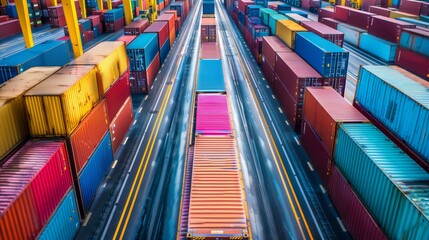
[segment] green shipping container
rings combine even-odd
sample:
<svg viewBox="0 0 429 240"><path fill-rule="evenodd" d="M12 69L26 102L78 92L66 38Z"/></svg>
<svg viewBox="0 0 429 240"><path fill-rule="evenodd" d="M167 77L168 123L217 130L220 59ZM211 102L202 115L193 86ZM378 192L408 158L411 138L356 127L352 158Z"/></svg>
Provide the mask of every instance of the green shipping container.
<svg viewBox="0 0 429 240"><path fill-rule="evenodd" d="M354 124L341 124L338 132L334 158L338 168L342 171L344 175L374 218L379 224L390 239L429 239L429 174L425 171L398 147L373 125L368 123Z"/></svg>

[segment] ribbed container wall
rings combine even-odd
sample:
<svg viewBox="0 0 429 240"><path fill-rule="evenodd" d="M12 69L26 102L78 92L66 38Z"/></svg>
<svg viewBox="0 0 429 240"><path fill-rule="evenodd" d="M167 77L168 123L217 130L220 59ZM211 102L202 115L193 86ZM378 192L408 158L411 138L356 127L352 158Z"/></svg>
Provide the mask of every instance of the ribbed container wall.
<svg viewBox="0 0 429 240"><path fill-rule="evenodd" d="M429 186L423 183L429 182L429 174L419 166L374 126L370 124L344 124L339 127L335 152L335 161L338 167L354 189L371 214L389 238L394 239L429 239L429 216L427 209L429 194Z"/></svg>
<svg viewBox="0 0 429 240"><path fill-rule="evenodd" d="M62 137L70 135L85 115L89 113L99 98L97 86L96 71L94 66L66 66L33 88L24 95L24 98L29 118L29 123L30 135L33 137Z"/></svg>
<svg viewBox="0 0 429 240"><path fill-rule="evenodd" d="M149 21L146 19L138 19L140 20L136 20L131 23L124 28L124 35L133 35L137 36L144 32L143 31L149 27Z"/></svg>
<svg viewBox="0 0 429 240"><path fill-rule="evenodd" d="M344 41L348 43L354 45L352 46L358 47L359 45L360 39L362 34L367 32L366 30L360 29L347 24L341 23L340 22L337 26L337 30L344 33Z"/></svg>
<svg viewBox="0 0 429 240"><path fill-rule="evenodd" d="M147 69L157 54L159 50L158 37L156 33L144 33L139 35L136 39L127 46L127 51L130 62L130 71L143 71Z"/></svg>
<svg viewBox="0 0 429 240"><path fill-rule="evenodd" d="M426 81L422 80L418 82L406 76L400 72L388 66L365 66L360 68L358 81L355 98L355 104L361 106L397 136L401 139L401 141L408 145L429 162L429 96L427 92L429 85Z"/></svg>
<svg viewBox="0 0 429 240"><path fill-rule="evenodd" d="M273 15L269 15L269 22L268 27L269 25L271 35L277 35L276 32L277 25L277 21L282 20L287 20L289 19L285 16L281 14L271 14Z"/></svg>
<svg viewBox="0 0 429 240"><path fill-rule="evenodd" d="M383 60L387 62L393 62L395 59L395 57L398 45L384 40L367 33L363 33L361 36L359 44L359 48L366 51Z"/></svg>
<svg viewBox="0 0 429 240"><path fill-rule="evenodd" d="M344 33L323 24L323 23L312 21L305 21L301 23L301 25L310 31L315 33L325 39L341 47L343 46L344 37Z"/></svg>
<svg viewBox="0 0 429 240"><path fill-rule="evenodd" d="M401 34L400 41L400 46L407 49L419 54L429 57L429 31L426 31L418 29L404 29Z"/></svg>
<svg viewBox="0 0 429 240"><path fill-rule="evenodd" d="M291 20L279 20L278 22L277 20L276 31L276 36L280 38L289 48L294 49L295 45L295 40L297 32L300 32L307 31L305 28L296 23Z"/></svg>
<svg viewBox="0 0 429 240"><path fill-rule="evenodd" d="M29 141L21 148L6 162L0 167L0 181L2 184L0 187L0 210L1 214L0 219L0 239L33 239L37 236L48 221L50 217L66 193L72 186L72 177L69 165L65 143L62 141Z"/></svg>
<svg viewBox="0 0 429 240"><path fill-rule="evenodd" d="M232 131L229 116L229 112L227 99L226 95L218 94L199 94L197 99L196 122L196 133L200 135L220 135L231 134Z"/></svg>
<svg viewBox="0 0 429 240"><path fill-rule="evenodd" d="M223 73L222 62L220 59L210 60L201 59L199 62L198 78L197 83L197 92L224 92L226 91Z"/></svg>
<svg viewBox="0 0 429 240"><path fill-rule="evenodd" d="M102 139L94 152L83 169L79 176L79 186L83 201L84 211L88 211L96 194L96 193L110 166L113 161L113 157L112 146L110 138L110 134L111 133L107 132Z"/></svg>
<svg viewBox="0 0 429 240"><path fill-rule="evenodd" d="M113 154L116 154L133 120L132 101L130 96L123 105L119 111L116 117L112 121L109 127L111 136L111 140L112 144Z"/></svg>
<svg viewBox="0 0 429 240"><path fill-rule="evenodd" d="M78 208L76 200L75 193L72 188L65 196L46 226L38 237L39 240L47 240L56 239L60 237L63 240L73 240L80 227L80 220L78 212Z"/></svg>
<svg viewBox="0 0 429 240"><path fill-rule="evenodd" d="M215 59L219 59L221 58L219 45L217 43L209 42L202 42L201 44L200 55L200 59L208 60L210 59L214 60Z"/></svg>
<svg viewBox="0 0 429 240"><path fill-rule="evenodd" d="M120 109L125 102L130 96L130 84L129 79L130 77L129 72L127 72L122 75L121 75L117 81L113 83L112 87L106 92L106 97L108 116L109 123L112 122L112 121L117 114Z"/></svg>

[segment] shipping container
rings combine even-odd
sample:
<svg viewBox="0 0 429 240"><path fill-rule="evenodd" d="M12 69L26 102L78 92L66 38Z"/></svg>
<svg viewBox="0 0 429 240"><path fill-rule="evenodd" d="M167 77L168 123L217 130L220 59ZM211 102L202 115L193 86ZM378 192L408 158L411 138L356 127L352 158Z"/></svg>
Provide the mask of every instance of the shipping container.
<svg viewBox="0 0 429 240"><path fill-rule="evenodd" d="M371 23L368 32L373 35L394 43L399 43L400 36L402 29L407 28L413 28L417 27L413 24L410 24L405 22L389 18L381 16L373 16L371 20Z"/></svg>
<svg viewBox="0 0 429 240"><path fill-rule="evenodd" d="M311 21L306 21L301 23L302 26L308 30L337 45L341 47L343 46L344 37L344 33L343 33L324 24L319 22Z"/></svg>
<svg viewBox="0 0 429 240"><path fill-rule="evenodd" d="M274 69L271 68L269 64L265 59L263 55L262 56L261 70L263 74L270 86L273 86L274 82Z"/></svg>
<svg viewBox="0 0 429 240"><path fill-rule="evenodd" d="M366 30L354 27L350 25L343 23L339 23L337 26L337 30L343 33L344 33L344 41L356 47L360 46L359 45L360 39L362 34L367 32Z"/></svg>
<svg viewBox="0 0 429 240"><path fill-rule="evenodd" d="M113 153L114 154L116 154L121 144L127 133L130 126L134 119L133 116L132 101L130 96L123 105L116 116L112 121L109 128L110 130Z"/></svg>
<svg viewBox="0 0 429 240"><path fill-rule="evenodd" d="M368 211L365 206L356 194L350 185L338 169L337 167L333 167L333 170L329 180L328 191L332 201L347 228L348 231L354 239L376 239L380 240L387 239L380 227Z"/></svg>
<svg viewBox="0 0 429 240"><path fill-rule="evenodd" d="M296 45L295 52L299 55L305 60L318 72L324 77L346 77L348 64L349 53L344 50L340 47L325 39L311 32L301 32L297 33L296 40Z"/></svg>
<svg viewBox="0 0 429 240"><path fill-rule="evenodd" d="M79 173L87 162L89 158L92 154L104 135L108 129L108 119L106 101L102 100L93 109L81 122L74 132L73 132L68 140L70 141L70 146L72 153L73 158L72 160L75 172Z"/></svg>
<svg viewBox="0 0 429 240"><path fill-rule="evenodd" d="M3 22L0 23L0 30L1 28L0 35L0 39L1 39L17 34L21 33L21 29L20 24L18 19L14 19L10 20Z"/></svg>
<svg viewBox="0 0 429 240"><path fill-rule="evenodd" d="M139 94L148 93L151 88L152 90L152 84L160 68L160 57L159 53L157 53L147 69L142 71L131 71L130 74L130 83L131 93L135 94Z"/></svg>
<svg viewBox="0 0 429 240"><path fill-rule="evenodd" d="M354 9L355 10L350 10L349 13L347 20L347 23L353 26L366 30L368 30L371 20L373 16L376 16L376 14L358 10Z"/></svg>
<svg viewBox="0 0 429 240"><path fill-rule="evenodd" d="M426 79L429 79L429 57L428 57L403 48L402 47L398 47L398 48L395 60L395 64L412 72Z"/></svg>
<svg viewBox="0 0 429 240"><path fill-rule="evenodd" d="M247 15L250 17L259 17L259 10L263 7L259 5L248 5L247 8Z"/></svg>
<svg viewBox="0 0 429 240"><path fill-rule="evenodd" d="M120 41L124 42L127 47L137 36L131 35L125 35L121 37L116 40L116 41Z"/></svg>
<svg viewBox="0 0 429 240"><path fill-rule="evenodd" d="M400 43L400 47L408 49L416 53L429 57L429 32L418 29L404 29L401 34Z"/></svg>
<svg viewBox="0 0 429 240"><path fill-rule="evenodd" d="M285 15L287 14L291 14L292 13L297 14L305 18L308 18L308 14L305 12L295 10L287 11L282 11L284 10L278 12Z"/></svg>
<svg viewBox="0 0 429 240"><path fill-rule="evenodd" d="M333 19L334 17L334 8L320 8L318 12L318 20L320 23L322 19L325 18L329 18Z"/></svg>
<svg viewBox="0 0 429 240"><path fill-rule="evenodd" d="M161 64L164 62L168 55L170 50L170 42L169 37L168 37L164 44L160 49L160 53L159 51L160 56L160 60Z"/></svg>
<svg viewBox="0 0 429 240"><path fill-rule="evenodd" d="M305 28L296 23L291 20L280 20L277 22L276 29L276 36L280 38L286 45L292 49L294 49L296 35L298 31L299 32L307 31Z"/></svg>
<svg viewBox="0 0 429 240"><path fill-rule="evenodd" d="M401 0L399 7L399 11L400 11L415 15L420 15L422 10L423 5L424 6L422 1L408 0Z"/></svg>
<svg viewBox="0 0 429 240"><path fill-rule="evenodd" d="M148 19L139 19L132 22L124 28L124 35L135 35L137 36L144 32L149 26L149 22Z"/></svg>
<svg viewBox="0 0 429 240"><path fill-rule="evenodd" d="M373 13L377 15L388 17L390 17L390 13L392 10L382 7L376 6L369 6L369 12Z"/></svg>
<svg viewBox="0 0 429 240"><path fill-rule="evenodd" d="M427 32L429 31L429 23L424 21L417 20L412 18L405 17L401 17L396 19L402 21L412 24L416 25L416 28L420 28L419 27L424 29L421 29Z"/></svg>
<svg viewBox="0 0 429 240"><path fill-rule="evenodd" d="M175 15L173 14L165 14L165 13L161 15L155 20L158 21L162 22L166 22L168 23L169 33L170 46L172 46L175 40L176 33L175 26Z"/></svg>
<svg viewBox="0 0 429 240"><path fill-rule="evenodd" d="M427 211L429 192L428 186L429 174L419 166L408 156L402 151L372 124L344 124L339 127L334 157L338 168L349 182L368 210L381 227L388 238L393 239L429 239L429 217Z"/></svg>
<svg viewBox="0 0 429 240"><path fill-rule="evenodd" d="M214 18L202 18L201 23L201 42L216 42L216 19Z"/></svg>
<svg viewBox="0 0 429 240"><path fill-rule="evenodd" d="M337 28L338 24L342 23L341 22L337 20L330 18L323 18L322 17L321 22L324 24L330 27L338 30Z"/></svg>
<svg viewBox="0 0 429 240"><path fill-rule="evenodd" d="M401 18L420 19L419 15L415 15L403 12L397 11L391 11L389 17L392 18L396 19Z"/></svg>
<svg viewBox="0 0 429 240"><path fill-rule="evenodd" d="M119 78L106 93L107 110L108 114L108 119L109 123L112 121L117 114L119 110L125 102L130 95L130 83L129 81L130 77L129 72L127 72L122 75Z"/></svg>
<svg viewBox="0 0 429 240"><path fill-rule="evenodd" d="M214 12L215 6L213 5L215 5L214 1L204 1L203 4L203 14L215 14L215 10Z"/></svg>
<svg viewBox="0 0 429 240"><path fill-rule="evenodd" d="M219 59L221 58L219 45L215 42L202 42L201 44L200 59Z"/></svg>
<svg viewBox="0 0 429 240"><path fill-rule="evenodd" d="M334 7L334 11L333 18L342 22L348 23L349 12L354 10L353 8L345 6L341 6L337 5Z"/></svg>
<svg viewBox="0 0 429 240"><path fill-rule="evenodd" d="M144 33L139 35L136 39L127 46L127 51L130 62L130 71L145 71L153 61L158 54L159 50L158 35L155 33Z"/></svg>
<svg viewBox="0 0 429 240"><path fill-rule="evenodd" d="M195 141L194 150L194 157L189 207L188 228L187 236L192 238L205 237L220 239L248 238L246 212L244 200L243 186L241 184L241 176L234 138L230 136L198 136ZM214 197L220 197L218 201L209 200ZM230 186L227 188L219 188L219 186Z"/></svg>
<svg viewBox="0 0 429 240"><path fill-rule="evenodd" d="M276 33L277 21L282 20L287 20L289 19L285 16L281 14L273 14L269 15L269 23L268 23L270 30L271 35L276 35Z"/></svg>
<svg viewBox="0 0 429 240"><path fill-rule="evenodd" d="M124 12L123 8L118 8L116 9L112 9L105 12L104 13L104 21L107 22L114 22L118 20L119 19L124 18Z"/></svg>
<svg viewBox="0 0 429 240"><path fill-rule="evenodd" d="M206 60L201 59L199 62L198 76L197 87L197 92L226 92L223 73L222 62L220 59Z"/></svg>
<svg viewBox="0 0 429 240"><path fill-rule="evenodd" d="M0 168L0 206L0 239L35 239L46 224L53 213L66 193L72 186L72 176L70 170L65 143L62 141L29 141L6 162Z"/></svg>
<svg viewBox="0 0 429 240"><path fill-rule="evenodd" d="M254 3L254 1L250 0L238 0L238 9L244 13L246 16L248 12L247 13L248 7L249 5L253 5Z"/></svg>
<svg viewBox="0 0 429 240"><path fill-rule="evenodd" d="M267 62L273 71L274 71L277 57L277 54L284 52L291 52L292 50L283 43L278 37L274 36L265 36L267 37L263 37L262 48L262 62Z"/></svg>
<svg viewBox="0 0 429 240"><path fill-rule="evenodd" d="M70 63L71 66L76 65L95 65L95 68L97 76L97 82L99 90L99 95L103 96L110 87L112 83L118 79L124 72L128 70L128 62L125 44L121 42L113 41L106 41L98 44Z"/></svg>
<svg viewBox="0 0 429 240"><path fill-rule="evenodd" d="M35 137L60 137L69 136L78 125L84 116L89 113L99 98L97 86L96 71L93 65L87 66L66 66L27 92L24 96L27 112L30 136Z"/></svg>
<svg viewBox="0 0 429 240"><path fill-rule="evenodd" d="M0 87L0 137L0 161L11 151L18 145L24 141L29 135L27 124L25 106L23 96L27 91L47 78L59 70L61 67L33 67L13 78Z"/></svg>
<svg viewBox="0 0 429 240"><path fill-rule="evenodd" d="M80 227L80 221L78 208L74 190L71 188L62 200L60 204L46 226L41 233L37 238L40 240L47 240L56 239L61 236L61 240L73 240Z"/></svg>
<svg viewBox="0 0 429 240"><path fill-rule="evenodd" d="M148 33L155 33L158 35L158 39L159 49L161 49L166 41L169 41L169 34L168 23L166 22L154 22L143 32Z"/></svg>
<svg viewBox="0 0 429 240"><path fill-rule="evenodd" d="M303 104L296 101L296 97L291 95L283 84L279 79L278 75L274 75L274 85L273 89L280 104L293 130L299 133L301 128L302 122L302 110Z"/></svg>
<svg viewBox="0 0 429 240"><path fill-rule="evenodd" d="M105 22L105 30L107 33L111 33L116 32L123 29L125 25L125 21L124 18L121 18L113 22Z"/></svg>
<svg viewBox="0 0 429 240"><path fill-rule="evenodd" d="M365 51L370 53L375 56L387 62L392 62L395 60L395 56L397 49L398 45L394 43L392 43L367 33L363 33L361 36L359 44L359 48Z"/></svg>
<svg viewBox="0 0 429 240"><path fill-rule="evenodd" d="M83 211L86 212L88 211L96 195L96 193L100 185L108 171L113 160L112 146L109 132L107 132L102 139L94 152L81 172L78 177L79 187L81 193L83 206L84 207Z"/></svg>
<svg viewBox="0 0 429 240"><path fill-rule="evenodd" d="M223 135L232 133L227 99L227 95L217 94L199 94L197 99L196 122L196 135Z"/></svg>
<svg viewBox="0 0 429 240"><path fill-rule="evenodd" d="M427 89L429 88L429 83L423 80L418 82L413 79L394 69L387 66L365 66L360 68L354 103L363 108L384 125L404 143L408 145L415 151L429 162L429 149L428 145L429 133L429 110Z"/></svg>
<svg viewBox="0 0 429 240"><path fill-rule="evenodd" d="M307 21L311 21L311 20L298 14L294 13L289 13L285 14L285 15L288 19L293 21L301 25L302 22Z"/></svg>
<svg viewBox="0 0 429 240"><path fill-rule="evenodd" d="M272 15L278 14L279 13L269 8L261 8L259 11L259 18L261 18L263 24L265 25L269 25L269 16Z"/></svg>

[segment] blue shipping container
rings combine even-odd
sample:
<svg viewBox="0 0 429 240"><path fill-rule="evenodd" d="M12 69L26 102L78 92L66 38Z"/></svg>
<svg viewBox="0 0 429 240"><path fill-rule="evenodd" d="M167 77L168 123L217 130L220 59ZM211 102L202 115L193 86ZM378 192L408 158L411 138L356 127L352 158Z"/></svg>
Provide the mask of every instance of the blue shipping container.
<svg viewBox="0 0 429 240"><path fill-rule="evenodd" d="M421 84L406 76L400 72L388 66L364 66L360 68L355 97L355 102L362 107L378 120L410 147L429 162L429 100L428 87Z"/></svg>
<svg viewBox="0 0 429 240"><path fill-rule="evenodd" d="M97 190L99 186L103 180L110 166L113 161L113 154L111 140L110 136L110 132L108 131L103 138L91 156L81 172L79 176L79 184L85 212L88 210L96 194Z"/></svg>
<svg viewBox="0 0 429 240"><path fill-rule="evenodd" d="M409 49L415 52L425 56L429 57L429 33L426 32L422 30L416 29L411 29L406 31L402 31L400 39L400 46L404 48Z"/></svg>
<svg viewBox="0 0 429 240"><path fill-rule="evenodd" d="M91 29L91 25L92 25L90 20L88 19L79 19L78 21L81 26L82 26L82 30L85 31L93 30Z"/></svg>
<svg viewBox="0 0 429 240"><path fill-rule="evenodd" d="M42 231L38 239L41 240L61 239L64 240L72 240L77 232L80 226L80 221L78 213L78 209L75 196L75 192L72 188L65 196L46 226Z"/></svg>
<svg viewBox="0 0 429 240"><path fill-rule="evenodd" d="M66 64L70 61L70 50L67 42L59 40L51 40L38 44L31 48L22 50L22 51L0 60L0 84L28 69L35 66L62 66Z"/></svg>
<svg viewBox="0 0 429 240"><path fill-rule="evenodd" d="M379 225L390 239L429 239L429 174L423 169L373 125L369 123L353 124L342 124L338 130L334 158L336 164Z"/></svg>
<svg viewBox="0 0 429 240"><path fill-rule="evenodd" d="M265 36L269 36L269 28L267 26L261 25L251 25L250 31L252 36L252 39L256 39L256 38Z"/></svg>
<svg viewBox="0 0 429 240"><path fill-rule="evenodd" d="M421 15L420 18L421 21L429 23L429 16L427 16Z"/></svg>
<svg viewBox="0 0 429 240"><path fill-rule="evenodd" d="M383 60L388 62L392 62L395 60L395 56L397 49L397 44L389 42L385 40L372 35L368 33L363 33L361 36L359 44L359 48L366 51Z"/></svg>
<svg viewBox="0 0 429 240"><path fill-rule="evenodd" d="M242 12L240 11L242 10L238 10L238 20L243 26L245 23L245 19L246 17L244 13Z"/></svg>
<svg viewBox="0 0 429 240"><path fill-rule="evenodd" d="M105 22L114 22L119 19L124 17L124 12L123 8L119 8L115 9L109 10L104 13Z"/></svg>
<svg viewBox="0 0 429 240"><path fill-rule="evenodd" d="M98 10L98 4L97 0L86 0L85 3L86 3L86 7L95 8Z"/></svg>
<svg viewBox="0 0 429 240"><path fill-rule="evenodd" d="M214 1L212 2L203 2L203 14L215 14L215 10Z"/></svg>
<svg viewBox="0 0 429 240"><path fill-rule="evenodd" d="M263 7L259 5L249 5L247 6L248 10L247 9L248 13L248 17L259 17L259 10Z"/></svg>
<svg viewBox="0 0 429 240"><path fill-rule="evenodd" d="M258 17L247 17L248 23L250 24L257 25L261 24L261 19Z"/></svg>
<svg viewBox="0 0 429 240"><path fill-rule="evenodd" d="M367 33L367 31L347 24L341 23L337 25L337 30L343 33L344 33L344 41L357 47L359 46L360 39L362 34L365 33Z"/></svg>
<svg viewBox="0 0 429 240"><path fill-rule="evenodd" d="M269 24L269 16L272 15L278 14L275 10L268 8L261 8L259 12L259 16L261 19L263 24L268 26Z"/></svg>
<svg viewBox="0 0 429 240"><path fill-rule="evenodd" d="M429 28L429 23L424 21L414 19L405 17L400 17L402 18L397 18L397 20L399 20L413 24L417 26L425 28Z"/></svg>
<svg viewBox="0 0 429 240"><path fill-rule="evenodd" d="M292 8L290 5L286 4L278 4L277 7L277 11L291 11L292 9Z"/></svg>
<svg viewBox="0 0 429 240"><path fill-rule="evenodd" d="M175 10L177 11L177 15L178 17L182 17L182 5L178 3L174 3L170 4L170 10Z"/></svg>
<svg viewBox="0 0 429 240"><path fill-rule="evenodd" d="M275 36L276 34L276 29L277 21L280 20L288 20L288 19L285 15L279 14L271 14L273 15L269 15L269 26L271 34Z"/></svg>
<svg viewBox="0 0 429 240"><path fill-rule="evenodd" d="M199 65L198 75L197 88L197 92L226 92L223 73L222 62L220 59L211 60L205 59L201 59Z"/></svg>
<svg viewBox="0 0 429 240"><path fill-rule="evenodd" d="M295 47L295 52L300 56L316 70L320 74L324 77L331 78L341 78L347 76L347 69L348 65L349 53L343 50L342 48L312 32L299 32L296 34Z"/></svg>
<svg viewBox="0 0 429 240"><path fill-rule="evenodd" d="M158 37L157 33L142 33L130 43L127 47L127 52L130 62L130 71L144 71L148 67L159 51Z"/></svg>
<svg viewBox="0 0 429 240"><path fill-rule="evenodd" d="M18 18L18 14L17 11L16 6L15 4L11 4L7 6L6 7L6 11L7 15L11 18L16 18L14 19Z"/></svg>
<svg viewBox="0 0 429 240"><path fill-rule="evenodd" d="M170 50L170 43L169 36L166 41L162 47L161 46L160 55L160 59L161 65L167 57L168 54Z"/></svg>

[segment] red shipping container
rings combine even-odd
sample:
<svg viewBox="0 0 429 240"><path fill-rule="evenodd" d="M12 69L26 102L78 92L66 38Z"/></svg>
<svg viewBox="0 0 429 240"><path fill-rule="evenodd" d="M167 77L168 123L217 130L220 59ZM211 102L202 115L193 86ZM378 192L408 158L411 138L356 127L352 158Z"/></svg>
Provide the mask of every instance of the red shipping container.
<svg viewBox="0 0 429 240"><path fill-rule="evenodd" d="M343 46L344 38L344 33L341 32L322 23L313 21L304 21L300 24L308 30L315 33L323 38L328 40L341 47Z"/></svg>
<svg viewBox="0 0 429 240"><path fill-rule="evenodd" d="M221 57L220 53L220 49L217 43L215 42L202 42L201 45L200 59L220 59Z"/></svg>
<svg viewBox="0 0 429 240"><path fill-rule="evenodd" d="M318 12L318 20L319 22L323 19L321 18L333 18L334 16L334 9L332 8L320 8Z"/></svg>
<svg viewBox="0 0 429 240"><path fill-rule="evenodd" d="M74 166L76 173L79 173L83 168L101 140L107 131L109 126L108 123L107 106L107 102L103 99L94 107L88 115L84 118L76 129L71 135L69 139L72 152L73 152L73 158Z"/></svg>
<svg viewBox="0 0 429 240"><path fill-rule="evenodd" d="M399 11L415 15L420 15L423 6L423 2L422 1L408 0L401 0L399 7Z"/></svg>
<svg viewBox="0 0 429 240"><path fill-rule="evenodd" d="M49 18L50 24L51 27L53 28L57 28L66 26L66 21L65 16L60 16L62 17L53 18Z"/></svg>
<svg viewBox="0 0 429 240"><path fill-rule="evenodd" d="M385 8L377 6L369 6L369 12L376 14L381 16L390 17L390 13L392 10Z"/></svg>
<svg viewBox="0 0 429 240"><path fill-rule="evenodd" d="M298 104L290 94L284 85L279 79L277 75L275 75L274 80L274 92L278 99L282 108L286 115L288 119L290 124L294 131L299 132L301 128L302 114L302 103Z"/></svg>
<svg viewBox="0 0 429 240"><path fill-rule="evenodd" d="M0 171L0 210L1 215L0 220L0 239L35 239L44 227L66 193L72 186L72 179L66 147L64 141L29 141L1 166Z"/></svg>
<svg viewBox="0 0 429 240"><path fill-rule="evenodd" d="M337 4L334 9L334 14L333 18L342 22L348 23L348 20L349 12L354 10L356 10L350 7L342 6L338 6Z"/></svg>
<svg viewBox="0 0 429 240"><path fill-rule="evenodd" d="M137 36L144 32L149 26L149 22L148 19L138 19L129 24L130 25L125 26L124 31L124 35L135 35Z"/></svg>
<svg viewBox="0 0 429 240"><path fill-rule="evenodd" d="M322 18L322 21L321 22L326 25L332 28L337 29L337 25L342 22L339 21L331 18Z"/></svg>
<svg viewBox="0 0 429 240"><path fill-rule="evenodd" d="M178 17L175 22L176 32L176 34L178 34L181 28L182 24L181 17Z"/></svg>
<svg viewBox="0 0 429 240"><path fill-rule="evenodd" d="M367 32L373 35L394 43L398 43L400 38L401 33L403 28L413 28L417 27L413 24L412 24L382 16L373 16L371 20L371 24Z"/></svg>
<svg viewBox="0 0 429 240"><path fill-rule="evenodd" d="M95 26L99 26L97 25L101 24L100 17L99 15L91 15L93 16L89 16L85 19L89 19L91 22L92 29Z"/></svg>
<svg viewBox="0 0 429 240"><path fill-rule="evenodd" d="M107 11L109 11L105 9L103 10L98 10L93 12L94 15L96 15L100 16L100 21L104 23L105 19L104 18L104 13Z"/></svg>
<svg viewBox="0 0 429 240"><path fill-rule="evenodd" d="M423 2L422 5L423 3L420 13L420 15L427 16L429 16L429 2Z"/></svg>
<svg viewBox="0 0 429 240"><path fill-rule="evenodd" d="M169 35L170 42L170 46L172 46L174 42L176 34L175 27L175 20L174 14L162 14L155 20L158 21L162 22L166 22L168 23Z"/></svg>
<svg viewBox="0 0 429 240"><path fill-rule="evenodd" d="M272 69L264 56L263 54L262 56L261 71L271 87L273 87L274 81L274 70Z"/></svg>
<svg viewBox="0 0 429 240"><path fill-rule="evenodd" d="M247 45L251 50L253 46L252 45L253 42L251 33L250 33L248 28L246 26L244 29L244 38Z"/></svg>
<svg viewBox="0 0 429 240"><path fill-rule="evenodd" d="M305 120L314 130L321 140L324 148L331 158L333 155L337 129L337 125L340 123L354 123L369 122L369 120L350 104L333 89L330 87L308 87L305 92L304 105L304 111L303 116Z"/></svg>
<svg viewBox="0 0 429 240"><path fill-rule="evenodd" d="M252 5L254 5L254 1L250 0L238 0L238 9L246 15L247 15L247 6Z"/></svg>
<svg viewBox="0 0 429 240"><path fill-rule="evenodd" d="M155 57L151 64L149 66L146 71L136 72L130 72L130 83L131 93L135 94L139 94L148 93L152 86L152 82L153 82L160 68L160 59L159 52Z"/></svg>
<svg viewBox="0 0 429 240"><path fill-rule="evenodd" d="M105 97L106 97L108 117L109 123L113 121L114 117L116 116L121 107L125 102L128 97L130 97L130 92L129 71L127 71L121 75L118 80L113 83L111 87L107 90Z"/></svg>
<svg viewBox="0 0 429 240"><path fill-rule="evenodd" d="M106 32L115 32L122 29L124 26L124 18L120 18L114 22L106 22L105 24Z"/></svg>
<svg viewBox="0 0 429 240"><path fill-rule="evenodd" d="M118 114L112 122L109 128L111 128L110 129L112 144L113 153L116 154L130 126L133 121L133 116L132 101L130 96L123 105L118 113Z"/></svg>
<svg viewBox="0 0 429 240"><path fill-rule="evenodd" d="M371 22L372 17L376 15L376 14L371 13L354 9L349 11L348 21L347 23L358 28L364 29L366 30L368 29Z"/></svg>
<svg viewBox="0 0 429 240"><path fill-rule="evenodd" d="M179 0L175 2L177 3L181 3L182 5L182 16L180 16L186 18L187 14L188 16L189 10L189 4L187 0ZM183 11L184 8L184 13Z"/></svg>
<svg viewBox="0 0 429 240"><path fill-rule="evenodd" d="M262 62L266 61L269 65L271 69L275 69L275 65L277 57L277 54L284 52L291 52L292 50L283 43L278 37L274 36L266 36L261 39L263 39L262 46Z"/></svg>
<svg viewBox="0 0 429 240"><path fill-rule="evenodd" d="M262 37L259 37L254 40L253 41L252 48L252 52L255 59L258 64L261 64L262 62Z"/></svg>
<svg viewBox="0 0 429 240"><path fill-rule="evenodd" d="M372 6L381 6L382 4L382 0L364 0L362 1L362 5L361 7L363 11L369 11L369 8Z"/></svg>
<svg viewBox="0 0 429 240"><path fill-rule="evenodd" d="M63 8L61 4L56 5L58 6L54 6L48 7L48 16L51 17L57 17L64 16L64 13Z"/></svg>
<svg viewBox="0 0 429 240"><path fill-rule="evenodd" d="M164 9L164 6L165 8L164 2L160 2L162 3L157 4L157 10L160 11Z"/></svg>
<svg viewBox="0 0 429 240"><path fill-rule="evenodd" d="M214 18L209 18L203 17L201 21L201 42L216 42L216 19Z"/></svg>
<svg viewBox="0 0 429 240"><path fill-rule="evenodd" d="M395 60L395 64L416 74L424 78L429 79L429 58L425 56L400 47L398 47L398 48Z"/></svg>
<svg viewBox="0 0 429 240"><path fill-rule="evenodd" d="M127 35L123 36L117 39L116 41L121 41L125 42L126 45L130 44L137 36L131 35Z"/></svg>
<svg viewBox="0 0 429 240"><path fill-rule="evenodd" d="M85 31L83 34L84 43L86 43L94 39L94 32L92 31Z"/></svg>
<svg viewBox="0 0 429 240"><path fill-rule="evenodd" d="M371 215L360 200L357 194L353 190L348 182L336 167L334 167L329 181L328 190L330 197L347 228L349 232L354 239L375 239L380 240L387 239L383 232Z"/></svg>
<svg viewBox="0 0 429 240"><path fill-rule="evenodd" d="M177 11L175 10L167 10L163 13L166 14L173 14L174 16L174 21L176 21L178 17L177 15Z"/></svg>
<svg viewBox="0 0 429 240"><path fill-rule="evenodd" d="M157 33L158 35L159 45L160 50L164 44L168 39L169 35L169 31L167 22L154 22L143 32L148 33Z"/></svg>
<svg viewBox="0 0 429 240"><path fill-rule="evenodd" d="M342 97L344 97L346 81L346 78L324 78L323 81L322 86L329 86L336 90Z"/></svg>
<svg viewBox="0 0 429 240"><path fill-rule="evenodd" d="M121 0L112 0L112 7L113 9L118 8L119 8L119 5L123 4L123 1ZM107 9L107 6L104 8ZM106 4L108 3L106 2L105 2Z"/></svg>
<svg viewBox="0 0 429 240"><path fill-rule="evenodd" d="M20 33L21 33L21 29L20 24L18 19L13 19L15 20L11 20L4 22L0 23L0 38L4 38L10 36Z"/></svg>
<svg viewBox="0 0 429 240"><path fill-rule="evenodd" d="M6 15L0 15L0 23L5 22L9 20L9 17Z"/></svg>

